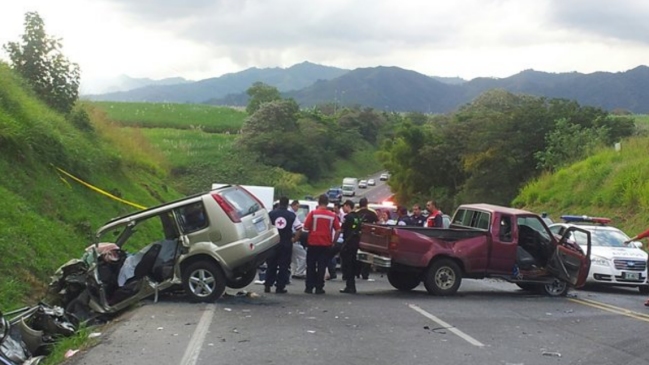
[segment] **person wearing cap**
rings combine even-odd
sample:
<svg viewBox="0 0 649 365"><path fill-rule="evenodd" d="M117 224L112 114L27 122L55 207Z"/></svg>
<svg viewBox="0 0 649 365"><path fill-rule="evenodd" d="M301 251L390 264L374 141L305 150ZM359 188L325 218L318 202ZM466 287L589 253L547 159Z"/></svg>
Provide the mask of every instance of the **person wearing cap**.
<svg viewBox="0 0 649 365"><path fill-rule="evenodd" d="M415 225L412 219L408 214L408 210L405 206L401 206L397 208L397 213L398 217L396 221L396 225L401 226L413 226Z"/></svg>

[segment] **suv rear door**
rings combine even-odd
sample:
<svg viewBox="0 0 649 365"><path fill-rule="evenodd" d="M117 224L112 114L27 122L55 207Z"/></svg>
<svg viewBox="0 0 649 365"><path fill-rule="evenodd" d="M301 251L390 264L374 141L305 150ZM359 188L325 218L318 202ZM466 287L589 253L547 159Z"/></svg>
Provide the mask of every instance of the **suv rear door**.
<svg viewBox="0 0 649 365"><path fill-rule="evenodd" d="M234 223L241 223L245 231L245 238L254 238L261 234L265 233L269 228L269 221L266 219L268 215L262 203L255 197L242 187L232 187L221 191L217 194L224 199L227 204L223 204L219 203L225 212Z"/></svg>

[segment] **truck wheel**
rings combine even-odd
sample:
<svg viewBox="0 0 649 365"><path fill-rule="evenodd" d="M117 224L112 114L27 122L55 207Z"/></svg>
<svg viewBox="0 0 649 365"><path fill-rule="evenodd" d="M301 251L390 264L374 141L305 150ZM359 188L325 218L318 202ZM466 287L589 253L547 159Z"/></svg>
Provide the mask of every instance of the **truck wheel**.
<svg viewBox="0 0 649 365"><path fill-rule="evenodd" d="M640 293L643 294L649 294L649 286L647 285L642 285L638 287Z"/></svg>
<svg viewBox="0 0 649 365"><path fill-rule="evenodd" d="M553 283L549 284L541 285L540 288L543 293L549 296L554 297L559 297L566 296L568 291L568 286L566 282L555 279Z"/></svg>
<svg viewBox="0 0 649 365"><path fill-rule="evenodd" d="M417 273L394 271L396 270L390 270L387 275L389 283L395 288L401 291L409 291L417 287L421 281L420 275Z"/></svg>
<svg viewBox="0 0 649 365"><path fill-rule="evenodd" d="M460 286L462 278L462 273L460 268L457 263L449 259L441 259L434 262L425 273L424 284L429 294L437 295L441 296L452 295L457 292Z"/></svg>
<svg viewBox="0 0 649 365"><path fill-rule="evenodd" d="M257 274L257 270L253 269L236 278L232 280L227 280L227 287L234 289L238 289L243 288L247 286L253 282Z"/></svg>
<svg viewBox="0 0 649 365"><path fill-rule="evenodd" d="M226 281L224 275L215 263L208 261L198 261L189 265L183 272L183 288L188 295L191 302L212 302L219 298L225 292Z"/></svg>

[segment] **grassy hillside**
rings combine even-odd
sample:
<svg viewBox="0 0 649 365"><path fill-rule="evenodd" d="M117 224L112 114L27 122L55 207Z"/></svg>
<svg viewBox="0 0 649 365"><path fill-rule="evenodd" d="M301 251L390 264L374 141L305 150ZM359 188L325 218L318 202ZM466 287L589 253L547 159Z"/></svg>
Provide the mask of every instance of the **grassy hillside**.
<svg viewBox="0 0 649 365"><path fill-rule="evenodd" d="M553 219L557 220L561 214L573 214L609 217L613 219L613 224L632 236L649 227L649 159L645 156L649 155L649 138L643 137L623 141L621 151L617 152L612 148L603 150L585 160L560 170L553 174L546 175L526 186L512 204L537 212L547 211Z"/></svg>
<svg viewBox="0 0 649 365"><path fill-rule="evenodd" d="M0 63L0 171L1 176L0 185L0 247L3 257L0 261L0 309L7 310L41 298L46 284L56 268L71 258L79 257L85 247L90 244L93 233L101 224L114 217L137 209L96 193L56 171L58 167L94 185L130 201L147 206L178 197L179 193L166 183L166 176L155 156L147 153L146 141L141 139L130 145L138 148L129 148L128 138L113 133L104 133L111 130L110 125L103 119L90 121L91 128L79 129L59 114L52 111L34 97L23 85L23 81L13 74L5 64ZM117 144L113 142L118 139L123 142Z"/></svg>

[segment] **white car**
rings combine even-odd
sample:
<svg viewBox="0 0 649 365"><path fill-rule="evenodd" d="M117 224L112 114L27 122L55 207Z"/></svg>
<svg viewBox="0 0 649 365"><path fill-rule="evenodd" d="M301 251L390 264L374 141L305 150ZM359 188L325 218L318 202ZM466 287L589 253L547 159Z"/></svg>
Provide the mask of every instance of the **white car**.
<svg viewBox="0 0 649 365"><path fill-rule="evenodd" d="M367 182L368 186L375 186L376 184L374 179L369 179Z"/></svg>
<svg viewBox="0 0 649 365"><path fill-rule="evenodd" d="M380 180L383 181L384 181L388 180L389 176L389 174L385 173L384 173L380 175Z"/></svg>
<svg viewBox="0 0 649 365"><path fill-rule="evenodd" d="M591 255L591 266L586 283L592 284L618 286L629 286L638 287L640 292L644 294L649 293L649 288L647 281L647 264L648 254L639 247L643 245L639 242L632 242L628 244L623 243L630 239L624 232L614 227L605 225L611 220L604 218L594 218L579 216L561 216L565 223L557 223L549 226L551 232L561 236L567 227L574 226L587 230L591 233L592 250ZM586 234L575 230L571 235L570 239L578 243L586 253Z"/></svg>
<svg viewBox="0 0 649 365"><path fill-rule="evenodd" d="M358 188L363 188L363 189L368 187L368 181L366 180L360 180L358 184Z"/></svg>

